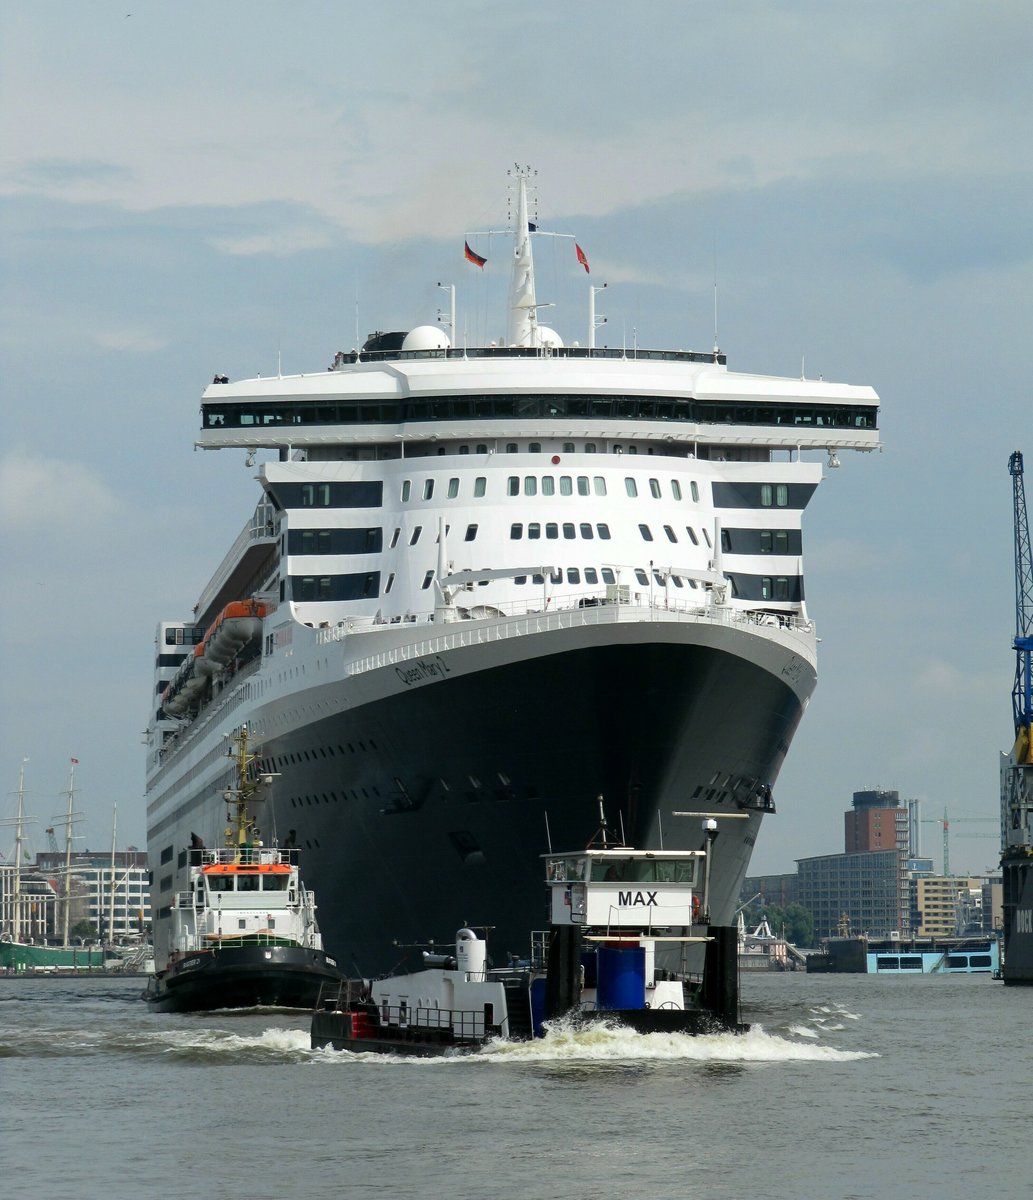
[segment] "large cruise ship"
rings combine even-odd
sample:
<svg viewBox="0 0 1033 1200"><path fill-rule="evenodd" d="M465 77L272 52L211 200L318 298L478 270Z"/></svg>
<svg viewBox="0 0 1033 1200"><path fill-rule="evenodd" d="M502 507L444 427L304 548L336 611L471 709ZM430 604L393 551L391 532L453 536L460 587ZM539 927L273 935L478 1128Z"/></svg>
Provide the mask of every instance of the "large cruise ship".
<svg viewBox="0 0 1033 1200"><path fill-rule="evenodd" d="M344 968L370 974L393 966L390 943L448 937L458 922L491 923L494 956L525 953L529 932L544 924L540 854L588 840L599 795L629 844L698 850L711 823L710 920L727 925L783 760L816 682L816 628L805 605L801 517L828 466L844 451L878 448L878 397L870 387L728 371L724 353L596 347L594 309L587 344L567 343L538 320L526 171L513 177L513 251L505 336L486 346L455 345L455 320L369 337L364 346L311 373L236 381L220 376L204 391L198 447L246 453L259 481L256 507L188 617L158 625L154 705L148 731L147 808L157 967L166 959L170 905L187 880L191 838L220 845L232 767L225 740L245 723L270 777L262 839L302 847L306 883L318 891L324 943ZM585 253L571 240L571 270L588 269Z"/></svg>

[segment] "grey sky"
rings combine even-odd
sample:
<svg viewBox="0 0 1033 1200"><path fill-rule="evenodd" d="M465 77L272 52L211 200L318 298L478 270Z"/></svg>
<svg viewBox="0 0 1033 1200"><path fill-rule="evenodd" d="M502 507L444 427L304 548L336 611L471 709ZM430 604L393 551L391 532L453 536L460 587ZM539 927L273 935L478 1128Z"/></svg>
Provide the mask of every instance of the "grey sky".
<svg viewBox="0 0 1033 1200"><path fill-rule="evenodd" d="M821 633L819 685L775 792L780 814L764 826L753 870L791 869L793 857L838 850L851 791L876 784L925 799L925 814L997 815L997 751L1010 747L1012 592L1009 451L1030 451L1028 343L1033 275L1030 211L1033 12L1027 3L609 3L234 3L12 3L0 8L0 346L5 434L0 449L3 614L0 685L0 792L13 792L24 756L38 846L76 755L86 845L109 844L112 802L119 803L120 842L144 843L143 748L156 620L185 616L256 499L243 455L193 453L200 391L216 369L237 376L321 367L366 331L434 320L438 279L459 285L460 330L496 335L494 262L482 277L460 258L464 233L505 221L505 171L517 160L537 167L542 224L576 234L606 295L606 341L708 349L713 337L712 279L717 258L720 341L732 368L872 383L883 398L884 455L843 455L805 515L808 605ZM538 262L564 338L584 339L586 279L568 252L542 248ZM952 843L952 866L981 870L997 860L994 834ZM928 824L925 844L939 858L939 832Z"/></svg>

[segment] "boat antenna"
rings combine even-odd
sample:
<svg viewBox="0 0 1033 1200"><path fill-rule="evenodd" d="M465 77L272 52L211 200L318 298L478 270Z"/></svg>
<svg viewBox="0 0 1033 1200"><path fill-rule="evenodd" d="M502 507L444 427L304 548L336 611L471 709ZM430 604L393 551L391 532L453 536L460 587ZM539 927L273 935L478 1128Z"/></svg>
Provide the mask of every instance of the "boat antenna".
<svg viewBox="0 0 1033 1200"><path fill-rule="evenodd" d="M546 834L548 853L552 853L551 831L550 830L548 815L548 811L545 809L543 813L545 822Z"/></svg>
<svg viewBox="0 0 1033 1200"><path fill-rule="evenodd" d="M609 849L617 844L611 836L606 817L604 803L604 797L600 793L597 797L599 812L599 827L588 844L587 848Z"/></svg>
<svg viewBox="0 0 1033 1200"><path fill-rule="evenodd" d="M717 238L715 232L713 247L713 352L715 362L719 353L718 324L718 281L717 258Z"/></svg>

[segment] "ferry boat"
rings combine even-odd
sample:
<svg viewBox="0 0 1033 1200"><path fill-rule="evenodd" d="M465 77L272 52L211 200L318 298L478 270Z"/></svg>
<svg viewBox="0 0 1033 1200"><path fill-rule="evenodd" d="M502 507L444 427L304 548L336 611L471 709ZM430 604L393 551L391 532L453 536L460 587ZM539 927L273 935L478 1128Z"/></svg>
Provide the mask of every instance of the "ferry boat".
<svg viewBox="0 0 1033 1200"><path fill-rule="evenodd" d="M865 934L825 939L820 950L806 956L807 972L866 974L985 974L997 976L1001 967L999 942L996 937L975 935L950 938L892 938L870 939Z"/></svg>
<svg viewBox="0 0 1033 1200"><path fill-rule="evenodd" d="M249 749L247 727L240 727L227 754L234 759L237 786L220 797L231 809L232 822L225 831L226 846L209 850L196 834L185 852L189 886L171 898L168 945L163 967L151 976L143 996L159 1011L193 1011L266 1005L293 1008L311 1008L323 984L341 979L334 960L324 950L315 917L315 897L299 877L299 851L295 846L266 847L261 840L254 810L271 779L254 773L258 755Z"/></svg>
<svg viewBox="0 0 1033 1200"><path fill-rule="evenodd" d="M588 344L563 339L540 321L534 270L528 172L517 171L506 333L489 345L457 344L453 301L448 323L375 334L312 373L235 381L222 374L203 392L198 447L244 454L257 474L257 504L189 615L158 624L154 702L147 737L147 820L158 969L169 955L174 897L190 885L182 848L193 830L208 842L219 826L223 731L243 722L263 744L263 771L283 773L266 802L272 826L296 830L308 880L318 889L327 947L360 975L388 970L390 939L416 942L464 914L493 913L496 947L516 953L541 923L540 883L534 866L549 827L557 844L578 844L579 811L599 793L617 805L630 843L645 848L697 849L702 839L675 811L717 814L711 904L717 925L733 925L739 889L764 816L774 812L773 787L816 682L816 628L805 604L801 515L829 467L846 451L877 450L879 398L870 387L730 371L723 353L595 346L594 290L589 289ZM468 234L465 270L482 266ZM578 249L570 269L588 270L588 257Z"/></svg>
<svg viewBox="0 0 1033 1200"><path fill-rule="evenodd" d="M468 927L457 931L453 955L422 951L414 970L396 972L384 979L354 981L324 990L311 1020L311 1048L427 1055L475 1050L494 1040L523 1040L544 1036L546 1020L571 1019L577 1022L612 1021L640 1033L745 1032L739 1016L737 929L709 924L710 853L715 839L707 836L702 851L636 850L611 838L604 818L598 834L584 851L544 855L550 929L533 937L528 961L495 968L488 961L487 940ZM698 949L705 950L698 973L690 968Z"/></svg>

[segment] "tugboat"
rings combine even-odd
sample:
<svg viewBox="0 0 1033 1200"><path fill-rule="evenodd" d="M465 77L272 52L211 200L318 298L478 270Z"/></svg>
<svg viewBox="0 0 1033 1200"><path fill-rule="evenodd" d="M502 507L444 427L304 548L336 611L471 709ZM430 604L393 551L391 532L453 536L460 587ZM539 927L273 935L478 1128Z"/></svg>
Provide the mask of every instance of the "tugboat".
<svg viewBox="0 0 1033 1200"><path fill-rule="evenodd" d="M266 847L261 841L253 810L274 777L254 769L259 756L249 749L247 726L239 728L227 753L235 760L236 786L223 792L229 811L224 848L209 849L194 835L185 854L189 871L189 889L175 894L170 908L171 936L168 959L149 982L144 997L159 1011L192 1011L259 1006L311 1008L324 985L341 981L335 960L325 953L315 917L315 895L303 885L299 871L299 850L292 845Z"/></svg>
<svg viewBox="0 0 1033 1200"><path fill-rule="evenodd" d="M548 931L532 934L530 960L495 969L488 964L486 939L466 926L457 931L453 955L422 951L422 969L370 981L350 980L322 991L311 1025L311 1047L426 1055L474 1051L492 1040L527 1040L545 1035L544 1022L565 1017L577 1022L613 1021L641 1033L660 1032L694 1034L749 1029L739 1019L736 928L709 924L710 853L717 830L713 817L704 820L704 847L699 850L638 850L612 839L603 817L599 832L582 852L543 855L551 925Z"/></svg>

